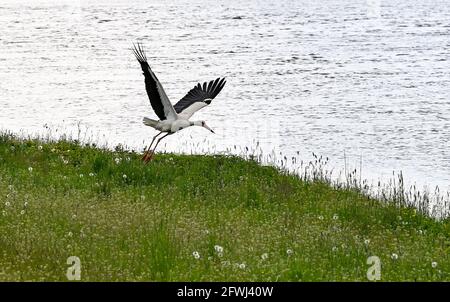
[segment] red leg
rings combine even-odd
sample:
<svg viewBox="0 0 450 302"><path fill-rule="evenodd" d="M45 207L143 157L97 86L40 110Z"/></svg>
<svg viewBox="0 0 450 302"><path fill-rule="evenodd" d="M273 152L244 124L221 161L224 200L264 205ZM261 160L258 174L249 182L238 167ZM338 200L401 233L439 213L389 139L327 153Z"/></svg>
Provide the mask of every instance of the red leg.
<svg viewBox="0 0 450 302"><path fill-rule="evenodd" d="M161 140L171 134L172 133L167 133L167 134L158 139L158 140L155 146L148 156L144 159L145 163L147 163L152 160L153 156L155 152L156 148Z"/></svg>
<svg viewBox="0 0 450 302"><path fill-rule="evenodd" d="M153 137L153 138L150 144L146 150L143 155L142 160L145 161L149 154L149 151L153 143L158 136L164 132L161 132L159 133Z"/></svg>

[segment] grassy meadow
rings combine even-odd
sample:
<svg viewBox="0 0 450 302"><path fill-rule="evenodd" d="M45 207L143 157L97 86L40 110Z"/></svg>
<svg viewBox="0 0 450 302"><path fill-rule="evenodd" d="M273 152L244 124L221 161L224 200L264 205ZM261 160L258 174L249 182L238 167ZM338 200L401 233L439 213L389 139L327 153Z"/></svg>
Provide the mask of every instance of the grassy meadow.
<svg viewBox="0 0 450 302"><path fill-rule="evenodd" d="M78 256L81 262L81 281L367 281L368 257L377 256L381 261L381 281L450 281L450 221L431 219L413 208L372 199L355 189L336 188L321 180L308 181L254 161L231 156L208 156L157 154L153 162L145 166L140 160L141 154L119 150L109 151L68 141L48 142L19 139L3 133L0 137L0 281L38 280L67 281L68 256Z"/></svg>

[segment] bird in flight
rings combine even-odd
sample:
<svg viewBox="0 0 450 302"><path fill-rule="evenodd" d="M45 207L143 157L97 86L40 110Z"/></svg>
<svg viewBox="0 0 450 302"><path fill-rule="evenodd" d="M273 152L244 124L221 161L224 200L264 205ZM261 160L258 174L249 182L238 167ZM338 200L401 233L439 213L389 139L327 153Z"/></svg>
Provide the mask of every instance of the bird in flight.
<svg viewBox="0 0 450 302"><path fill-rule="evenodd" d="M158 79L149 66L142 44L138 43L133 45L133 51L137 59L141 66L145 79L145 86L151 105L159 120L153 120L144 116L143 122L146 126L150 126L159 131L153 138L149 146L145 150L142 160L147 163L152 159L156 148L161 140L185 128L192 126L201 126L214 133L214 131L206 125L205 121L190 121L191 116L197 111L210 104L213 99L217 96L224 86L226 82L224 78L218 78L212 81L203 83L203 86L199 83L193 88L180 100L173 106L171 103ZM167 133L156 141L155 147L151 148L157 137L163 133Z"/></svg>

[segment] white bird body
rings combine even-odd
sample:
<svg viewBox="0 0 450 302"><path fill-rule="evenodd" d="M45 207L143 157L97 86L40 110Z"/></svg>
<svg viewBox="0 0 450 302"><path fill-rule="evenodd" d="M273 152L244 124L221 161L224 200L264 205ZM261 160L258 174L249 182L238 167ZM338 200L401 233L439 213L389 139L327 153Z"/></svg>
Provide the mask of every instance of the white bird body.
<svg viewBox="0 0 450 302"><path fill-rule="evenodd" d="M168 120L158 121L145 117L144 116L143 123L147 126L149 126L157 130L162 132L175 133L181 130L191 126L202 126L202 121L190 121L187 119L180 117L179 117L175 120Z"/></svg>
<svg viewBox="0 0 450 302"><path fill-rule="evenodd" d="M192 89L178 102L173 107L161 84L149 66L145 53L139 42L137 46L134 46L134 53L141 66L145 79L146 90L152 107L159 119L159 121L145 117L142 122L147 126L151 127L161 132L154 136L150 145L144 155L143 160L147 162L151 160L155 150L160 141L167 136L175 133L190 126L201 126L214 133L214 131L208 127L204 121L190 121L189 118L197 111L211 103L211 102L223 88L226 82L225 79L218 78L208 83L206 82L202 85L199 83ZM149 154L150 148L156 138L163 133L167 133L163 137L159 138L151 153Z"/></svg>

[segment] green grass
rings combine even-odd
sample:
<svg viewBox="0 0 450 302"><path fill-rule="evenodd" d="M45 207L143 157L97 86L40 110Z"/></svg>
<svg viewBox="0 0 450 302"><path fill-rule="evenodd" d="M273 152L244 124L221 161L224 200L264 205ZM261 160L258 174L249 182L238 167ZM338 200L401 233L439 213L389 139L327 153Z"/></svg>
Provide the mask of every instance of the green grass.
<svg viewBox="0 0 450 302"><path fill-rule="evenodd" d="M20 140L8 135L0 135L0 280L66 280L67 258L72 255L81 258L81 281L147 280L152 281L365 281L368 268L367 257L374 255L381 259L381 277L382 281L399 280L450 280L450 224L448 220L437 221L414 210L371 199L355 190L334 188L322 181L305 181L271 167L262 166L255 162L228 156L194 156L158 154L148 166L141 163L139 154L122 151L108 151L64 141L45 143L33 140ZM215 250L216 244L223 248L221 255ZM195 259L193 252L198 252L201 258ZM392 254L398 255L398 259L392 259Z"/></svg>

